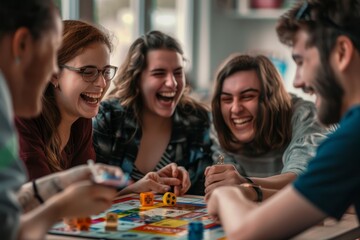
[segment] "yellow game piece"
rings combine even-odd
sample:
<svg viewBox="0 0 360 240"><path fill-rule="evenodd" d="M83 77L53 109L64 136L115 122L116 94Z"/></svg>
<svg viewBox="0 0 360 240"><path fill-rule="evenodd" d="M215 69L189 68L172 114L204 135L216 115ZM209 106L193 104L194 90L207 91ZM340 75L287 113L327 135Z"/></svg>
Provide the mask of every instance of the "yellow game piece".
<svg viewBox="0 0 360 240"><path fill-rule="evenodd" d="M117 231L118 221L118 217L117 213L112 212L108 212L106 215L105 220L106 218L105 229L107 231Z"/></svg>
<svg viewBox="0 0 360 240"><path fill-rule="evenodd" d="M151 192L142 192L144 193L140 193L140 202L141 206L145 207L149 206L153 206L154 204L154 194Z"/></svg>
<svg viewBox="0 0 360 240"><path fill-rule="evenodd" d="M165 206L174 206L176 203L176 195L174 193L170 192L166 192L163 196L163 202Z"/></svg>
<svg viewBox="0 0 360 240"><path fill-rule="evenodd" d="M85 217L83 218L77 218L76 220L77 230L82 231L89 231L91 224L91 218L89 217Z"/></svg>

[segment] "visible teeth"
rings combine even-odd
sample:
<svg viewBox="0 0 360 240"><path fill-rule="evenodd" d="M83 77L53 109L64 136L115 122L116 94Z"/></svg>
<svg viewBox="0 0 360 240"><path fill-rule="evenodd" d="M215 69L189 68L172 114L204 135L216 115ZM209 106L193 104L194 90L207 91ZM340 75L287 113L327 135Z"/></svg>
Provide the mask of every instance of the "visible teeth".
<svg viewBox="0 0 360 240"><path fill-rule="evenodd" d="M81 93L84 95L91 98L100 98L102 94L103 93Z"/></svg>
<svg viewBox="0 0 360 240"><path fill-rule="evenodd" d="M252 118L242 118L240 119L233 119L233 122L236 124L242 124L250 120Z"/></svg>
<svg viewBox="0 0 360 240"><path fill-rule="evenodd" d="M177 94L176 93L175 91L171 92L161 92L157 93L161 96L166 97L173 97Z"/></svg>

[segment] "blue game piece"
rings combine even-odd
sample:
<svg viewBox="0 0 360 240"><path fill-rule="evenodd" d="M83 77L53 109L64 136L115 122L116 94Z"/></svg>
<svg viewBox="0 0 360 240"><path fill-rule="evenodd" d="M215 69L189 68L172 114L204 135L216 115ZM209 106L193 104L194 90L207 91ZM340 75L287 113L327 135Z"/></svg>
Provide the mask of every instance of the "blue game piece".
<svg viewBox="0 0 360 240"><path fill-rule="evenodd" d="M202 222L191 222L188 227L188 240L202 240L204 236L204 227Z"/></svg>

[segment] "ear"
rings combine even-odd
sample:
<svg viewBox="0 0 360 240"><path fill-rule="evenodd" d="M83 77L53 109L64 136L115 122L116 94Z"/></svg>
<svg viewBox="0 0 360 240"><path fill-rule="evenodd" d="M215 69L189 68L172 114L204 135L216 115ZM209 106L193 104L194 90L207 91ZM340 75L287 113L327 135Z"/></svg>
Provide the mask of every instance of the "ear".
<svg viewBox="0 0 360 240"><path fill-rule="evenodd" d="M335 66L337 66L338 70L342 72L342 71L346 70L350 63L354 52L354 47L352 41L346 36L339 36L337 39L334 50L334 55Z"/></svg>
<svg viewBox="0 0 360 240"><path fill-rule="evenodd" d="M53 74L50 81L56 89L59 85L58 74L57 72L57 74Z"/></svg>
<svg viewBox="0 0 360 240"><path fill-rule="evenodd" d="M24 28L26 27L21 27L15 31L13 38L12 50L14 58L21 62L28 61L29 57L30 59L32 55L33 43L33 38L29 30L30 29Z"/></svg>

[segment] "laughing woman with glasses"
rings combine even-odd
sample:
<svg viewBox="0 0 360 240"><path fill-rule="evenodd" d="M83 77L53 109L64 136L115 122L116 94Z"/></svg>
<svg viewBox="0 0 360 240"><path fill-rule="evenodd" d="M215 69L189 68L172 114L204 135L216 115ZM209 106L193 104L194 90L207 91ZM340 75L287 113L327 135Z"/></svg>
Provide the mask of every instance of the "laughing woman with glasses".
<svg viewBox="0 0 360 240"><path fill-rule="evenodd" d="M110 65L110 54L112 46L109 36L106 32L86 23L80 21L66 20L64 22L63 42L57 57L60 72L52 77L51 81L47 87L42 99L44 107L41 116L31 120L16 118L16 125L19 133L20 145L20 156L25 163L29 174L29 180L34 179L78 165L83 164L89 159L95 159L95 153L92 144L92 124L91 120L98 112L100 101L103 97L116 73L117 68Z"/></svg>

